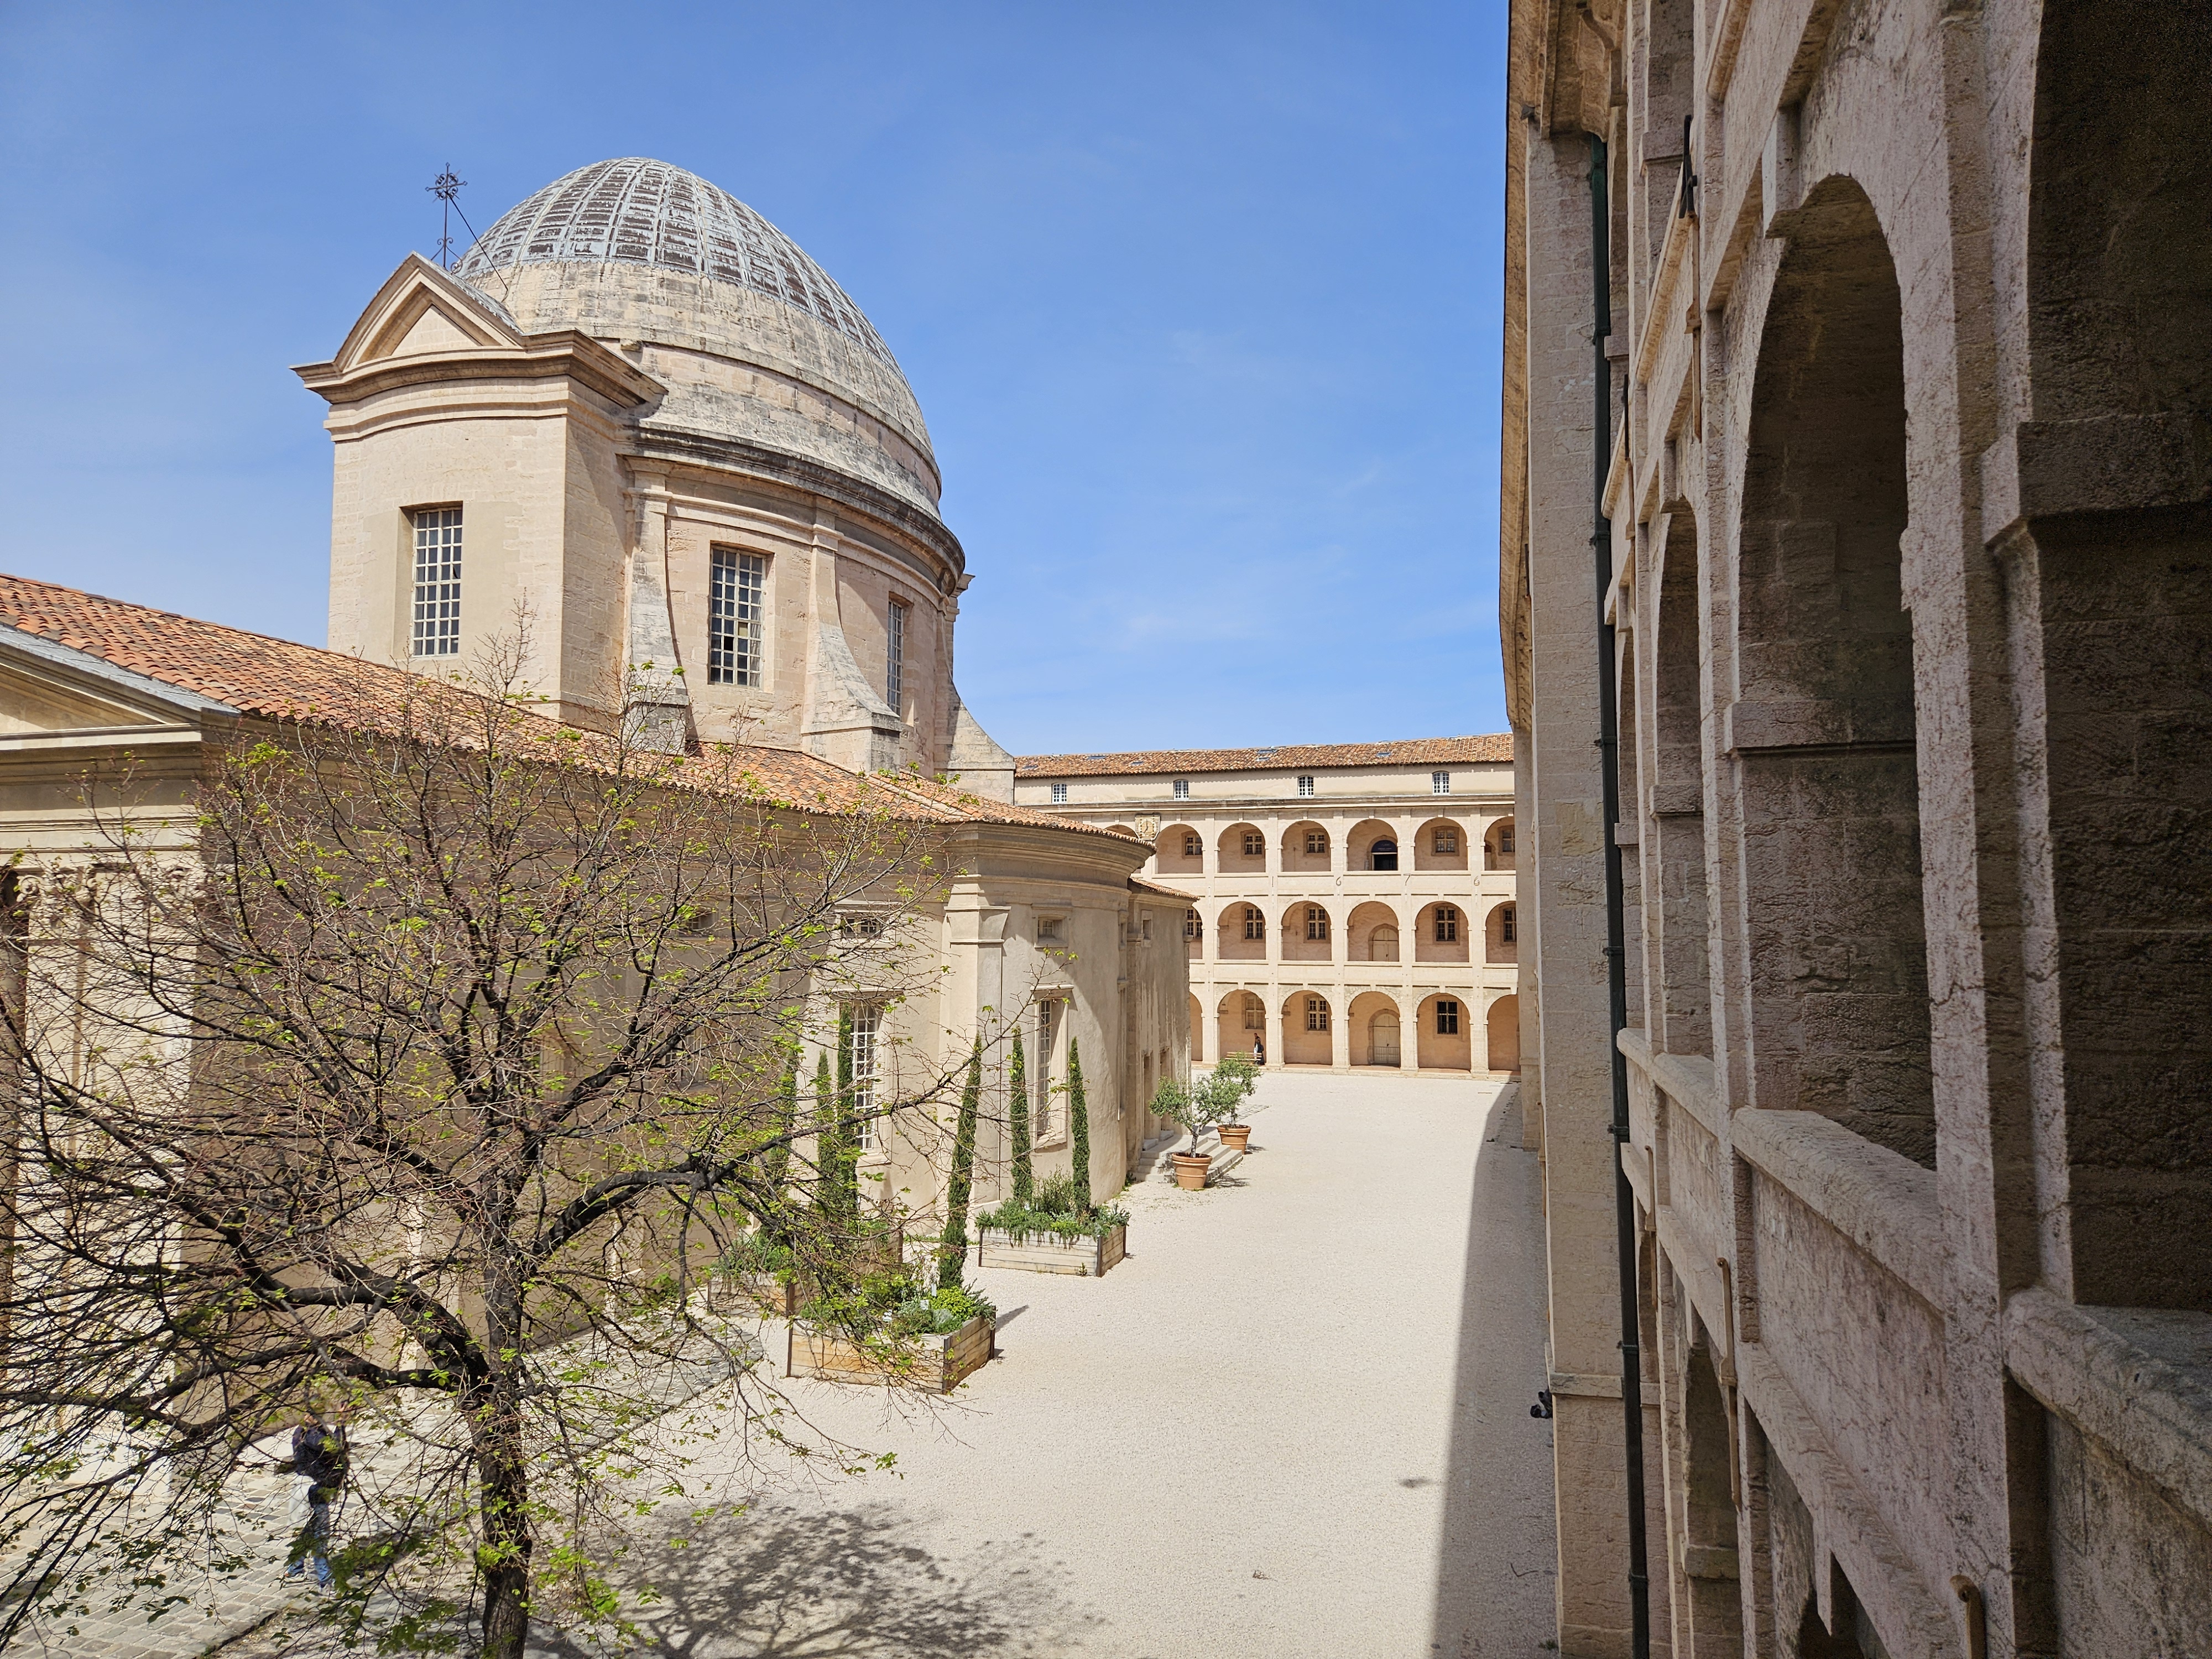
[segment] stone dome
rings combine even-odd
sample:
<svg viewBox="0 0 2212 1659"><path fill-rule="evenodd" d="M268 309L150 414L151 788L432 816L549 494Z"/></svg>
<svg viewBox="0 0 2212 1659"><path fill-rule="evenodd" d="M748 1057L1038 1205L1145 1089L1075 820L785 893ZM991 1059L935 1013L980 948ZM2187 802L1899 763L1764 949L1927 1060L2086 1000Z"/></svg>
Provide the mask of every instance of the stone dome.
<svg viewBox="0 0 2212 1659"><path fill-rule="evenodd" d="M664 161L632 156L592 163L551 182L500 216L454 267L453 274L501 307L527 331L574 328L615 343L644 342L669 349L651 354L645 365L671 388L646 427L735 440L829 465L935 514L940 483L921 410L896 361L866 316L834 280L775 225L708 179ZM768 373L732 372L732 364Z"/></svg>

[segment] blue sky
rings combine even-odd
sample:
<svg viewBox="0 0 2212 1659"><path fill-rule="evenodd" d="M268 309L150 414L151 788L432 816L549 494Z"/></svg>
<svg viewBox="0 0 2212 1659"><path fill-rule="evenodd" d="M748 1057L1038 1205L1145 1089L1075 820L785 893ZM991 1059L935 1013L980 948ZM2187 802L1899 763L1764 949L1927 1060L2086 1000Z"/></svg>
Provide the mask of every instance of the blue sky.
<svg viewBox="0 0 2212 1659"><path fill-rule="evenodd" d="M1504 0L1454 4L865 4L53 6L0 0L0 558L9 570L317 643L324 639L329 499L322 407L287 367L325 357L397 261L438 235L428 180L450 160L476 228L561 173L611 155L651 154L705 174L775 222L848 289L898 356L923 405L946 482L943 507L975 573L957 636L963 694L996 737L1018 751L1352 740L1503 729L1495 612Z"/></svg>

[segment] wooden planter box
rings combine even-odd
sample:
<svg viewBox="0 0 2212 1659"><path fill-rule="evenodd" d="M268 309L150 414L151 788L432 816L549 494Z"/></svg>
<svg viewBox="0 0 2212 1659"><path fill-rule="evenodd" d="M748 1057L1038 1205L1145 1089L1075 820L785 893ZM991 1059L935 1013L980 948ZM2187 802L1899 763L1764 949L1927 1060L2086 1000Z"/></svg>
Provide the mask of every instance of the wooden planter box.
<svg viewBox="0 0 2212 1659"><path fill-rule="evenodd" d="M1068 1237L1051 1233L1028 1234L1018 1237L1003 1230L986 1227L980 1231L980 1267L1097 1277L1123 1259L1126 1253L1126 1227L1116 1227L1102 1237Z"/></svg>
<svg viewBox="0 0 2212 1659"><path fill-rule="evenodd" d="M945 1395L990 1359L994 1352L995 1323L980 1316L951 1334L915 1337L915 1367L911 1377L915 1387ZM891 1380L878 1359L840 1338L793 1325L788 1334L786 1376L881 1384Z"/></svg>

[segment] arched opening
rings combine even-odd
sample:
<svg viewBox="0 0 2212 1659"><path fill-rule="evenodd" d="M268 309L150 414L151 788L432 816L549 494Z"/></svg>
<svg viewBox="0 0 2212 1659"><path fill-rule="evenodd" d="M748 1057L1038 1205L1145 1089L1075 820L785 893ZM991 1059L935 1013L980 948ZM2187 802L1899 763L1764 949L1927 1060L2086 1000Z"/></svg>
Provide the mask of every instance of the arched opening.
<svg viewBox="0 0 2212 1659"><path fill-rule="evenodd" d="M1217 961L1265 961L1267 952L1267 923L1265 913L1257 906L1239 902L1224 905L1217 928Z"/></svg>
<svg viewBox="0 0 2212 1659"><path fill-rule="evenodd" d="M1188 995L1187 999L1188 1008L1189 1060L1194 1064L1202 1063L1206 1058L1203 1007L1195 995Z"/></svg>
<svg viewBox="0 0 2212 1659"><path fill-rule="evenodd" d="M1321 903L1302 901L1290 905L1282 915L1281 961L1325 962L1331 960L1334 953L1334 930L1329 910Z"/></svg>
<svg viewBox="0 0 2212 1659"><path fill-rule="evenodd" d="M1373 1066L1396 1069L1401 1065L1401 1030L1400 1012L1395 1000L1380 992L1364 992L1352 998L1347 1008L1349 1062L1353 1066Z"/></svg>
<svg viewBox="0 0 2212 1659"><path fill-rule="evenodd" d="M1930 1168L1934 1134L1917 775L1911 619L1903 606L1900 541L1907 520L1906 424L1899 291L1887 247L1869 199L1853 181L1832 176L1808 194L1773 284L1754 380L1741 508L1737 665L1740 693L1729 717L1742 778L1742 851L1749 979L1753 1103L1761 1108L1816 1110Z"/></svg>
<svg viewBox="0 0 2212 1659"><path fill-rule="evenodd" d="M1463 826L1450 818L1431 819L1414 833L1413 847L1414 868L1418 871L1458 872L1468 869L1468 837Z"/></svg>
<svg viewBox="0 0 2212 1659"><path fill-rule="evenodd" d="M1516 1073L1521 1069L1518 995L1510 994L1494 999L1486 1012L1486 1068L1494 1073Z"/></svg>
<svg viewBox="0 0 2212 1659"><path fill-rule="evenodd" d="M1485 919L1485 961L1489 963L1510 964L1517 962L1517 903L1505 902L1492 907Z"/></svg>
<svg viewBox="0 0 2212 1659"><path fill-rule="evenodd" d="M1225 829L1217 840L1218 869L1223 873L1263 873L1267 866L1267 839L1263 831L1251 823L1240 823Z"/></svg>
<svg viewBox="0 0 2212 1659"><path fill-rule="evenodd" d="M1416 1019L1418 1065L1421 1069L1472 1070L1469 1003L1464 996L1455 993L1428 996L1421 1004Z"/></svg>
<svg viewBox="0 0 2212 1659"><path fill-rule="evenodd" d="M1660 554L1654 706L1655 757L1650 793L1656 902L1647 905L1647 953L1657 962L1659 1041L1666 1052L1689 1054L1710 1054L1709 914L1704 837L1698 614L1698 548L1695 520L1686 510L1670 514Z"/></svg>
<svg viewBox="0 0 2212 1659"><path fill-rule="evenodd" d="M1328 998L1318 992L1302 991L1291 994L1283 1005L1283 1060L1285 1065L1328 1066L1334 1063L1334 1012Z"/></svg>
<svg viewBox="0 0 2212 1659"><path fill-rule="evenodd" d="M1509 817L1494 822L1486 832L1484 839L1484 870L1495 872L1510 872L1516 870L1515 820Z"/></svg>
<svg viewBox="0 0 2212 1659"><path fill-rule="evenodd" d="M1731 1498L1731 1472L1734 1465L1729 1421L1711 1352L1711 1341L1697 1314L1690 1312L1692 1335L1684 1382L1682 1412L1685 1539L1691 1550L1734 1552L1739 1547L1736 1507ZM1696 1638L1693 1650L1741 1654L1743 1650L1741 1588L1736 1579L1691 1575L1688 1578L1690 1625Z"/></svg>
<svg viewBox="0 0 2212 1659"><path fill-rule="evenodd" d="M1347 945L1346 960L1352 962L1395 962L1401 960L1401 939L1397 915L1389 905L1371 900L1354 907L1344 923Z"/></svg>
<svg viewBox="0 0 2212 1659"><path fill-rule="evenodd" d="M1264 1042L1266 1032L1266 1008L1262 999L1249 990L1230 991L1221 1000L1217 1010L1217 1039L1214 1054L1215 1060L1229 1054L1258 1054Z"/></svg>
<svg viewBox="0 0 2212 1659"><path fill-rule="evenodd" d="M2057 1073L2037 1119L2063 1125L2063 1209L2073 1301L2212 1310L2212 884L2204 827L2212 817L2212 514L2204 480L2206 414L2212 407L2212 74L2207 71L2208 7L2196 0L2160 7L2044 7L2031 150L2027 294L2033 420L2017 429L2019 492L2027 531L1995 543L2024 614L2014 624L2039 646L2048 835L2027 831L2051 849L2036 906L2051 915L2052 972L2027 1015Z"/></svg>
<svg viewBox="0 0 2212 1659"><path fill-rule="evenodd" d="M1281 842L1282 869L1286 872L1326 872L1331 869L1331 837L1327 828L1310 820L1293 823L1285 831Z"/></svg>
<svg viewBox="0 0 2212 1659"><path fill-rule="evenodd" d="M1469 921L1467 912L1455 903L1440 902L1425 906L1417 921L1414 958L1417 962L1462 963L1469 961Z"/></svg>
<svg viewBox="0 0 2212 1659"><path fill-rule="evenodd" d="M1202 874L1204 870L1204 841L1199 831L1187 823L1174 823L1163 828L1155 842L1155 867L1159 873Z"/></svg>
<svg viewBox="0 0 2212 1659"><path fill-rule="evenodd" d="M1347 868L1353 872L1375 871L1395 872L1398 868L1399 850L1398 832L1392 825L1380 820L1368 819L1356 824L1346 837Z"/></svg>

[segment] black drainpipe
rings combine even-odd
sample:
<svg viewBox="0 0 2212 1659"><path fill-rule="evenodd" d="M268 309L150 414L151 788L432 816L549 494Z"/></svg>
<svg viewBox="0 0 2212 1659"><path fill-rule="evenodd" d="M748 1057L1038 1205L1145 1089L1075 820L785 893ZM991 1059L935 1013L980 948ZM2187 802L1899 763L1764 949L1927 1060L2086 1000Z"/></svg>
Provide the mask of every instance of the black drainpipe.
<svg viewBox="0 0 2212 1659"><path fill-rule="evenodd" d="M1610 1129L1616 1143L1616 1216L1632 1628L1632 1659L1650 1659L1650 1616L1642 1411L1638 1244L1633 1195L1626 1166L1630 1135L1626 1060L1617 1039L1626 1023L1624 885L1621 854L1615 831L1620 820L1619 732L1614 626L1606 617L1612 579L1612 536L1604 497L1612 447L1611 368L1606 344L1611 331L1607 156L1605 142L1592 136L1589 179L1592 206L1594 396L1594 551L1595 586L1607 942L1608 1038L1613 1112Z"/></svg>

